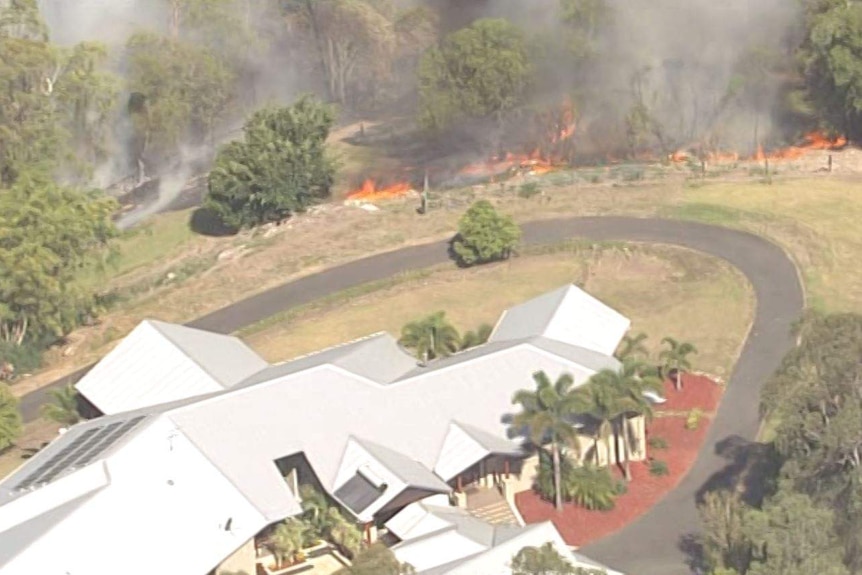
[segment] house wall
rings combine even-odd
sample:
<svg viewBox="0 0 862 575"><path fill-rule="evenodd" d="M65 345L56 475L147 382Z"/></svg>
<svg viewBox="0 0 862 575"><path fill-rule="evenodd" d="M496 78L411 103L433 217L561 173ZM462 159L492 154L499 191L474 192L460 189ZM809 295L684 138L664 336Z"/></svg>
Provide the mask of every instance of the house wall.
<svg viewBox="0 0 862 575"><path fill-rule="evenodd" d="M254 537L244 544L232 555L223 561L215 571L215 575L255 575L256 571L256 552L255 550Z"/></svg>

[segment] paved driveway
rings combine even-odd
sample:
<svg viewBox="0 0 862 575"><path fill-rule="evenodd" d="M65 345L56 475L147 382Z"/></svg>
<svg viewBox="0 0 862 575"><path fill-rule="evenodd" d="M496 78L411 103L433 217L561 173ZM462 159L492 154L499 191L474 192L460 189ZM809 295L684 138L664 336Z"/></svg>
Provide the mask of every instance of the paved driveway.
<svg viewBox="0 0 862 575"><path fill-rule="evenodd" d="M679 541L698 527L695 498L699 489L725 468L727 460L715 451L723 440L754 439L759 426L758 403L761 386L779 364L783 356L792 345L790 326L800 315L805 301L795 265L780 248L764 239L748 233L697 223L671 220L607 217L562 219L528 223L523 226L525 243L550 243L577 237L595 240L622 240L679 245L723 258L739 269L753 285L757 300L755 321L701 452L692 469L679 486L637 521L617 533L583 549L585 553L613 567L635 575L672 575L689 573ZM195 320L187 325L224 333L230 333L289 308L307 303L331 293L403 272L446 262L448 258L446 241L400 249L349 263L281 285ZM27 421L37 417L39 405L45 401L47 389L77 380L86 370L81 371L23 397L20 404Z"/></svg>

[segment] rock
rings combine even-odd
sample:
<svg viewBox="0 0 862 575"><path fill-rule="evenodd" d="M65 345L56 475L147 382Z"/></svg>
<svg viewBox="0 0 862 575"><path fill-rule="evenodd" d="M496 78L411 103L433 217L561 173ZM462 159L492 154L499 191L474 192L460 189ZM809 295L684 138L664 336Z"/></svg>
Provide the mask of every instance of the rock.
<svg viewBox="0 0 862 575"><path fill-rule="evenodd" d="M246 244L242 244L234 248L228 249L223 251L219 253L217 257L217 261L223 261L237 258L245 252L246 248Z"/></svg>
<svg viewBox="0 0 862 575"><path fill-rule="evenodd" d="M175 278L176 280L176 274L173 272L168 272L166 275L166 280L169 281L173 281Z"/></svg>

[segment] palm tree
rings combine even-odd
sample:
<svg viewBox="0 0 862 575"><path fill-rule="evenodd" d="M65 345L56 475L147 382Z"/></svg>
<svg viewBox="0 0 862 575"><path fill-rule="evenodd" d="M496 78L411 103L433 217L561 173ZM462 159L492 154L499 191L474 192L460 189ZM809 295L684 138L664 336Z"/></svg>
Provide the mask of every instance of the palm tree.
<svg viewBox="0 0 862 575"><path fill-rule="evenodd" d="M647 359L649 352L644 343L648 336L643 331L635 335L630 335L626 334L623 338L616 354L617 359L621 361L628 359Z"/></svg>
<svg viewBox="0 0 862 575"><path fill-rule="evenodd" d="M438 311L422 319L408 323L402 329L402 333L399 343L407 348L414 349L417 355L425 361L440 357L447 356L459 350L460 346L460 337L457 330L446 320L444 311Z"/></svg>
<svg viewBox="0 0 862 575"><path fill-rule="evenodd" d="M655 375L649 372L644 364L633 360L623 361L619 370L604 369L593 376L590 381L591 385L601 386L611 390L614 397L612 405L608 409L609 413L615 412L619 415L614 418L613 423L616 428L616 435L622 437L624 455L623 460L625 479L631 481L630 456L631 451L628 419L633 416L643 416L649 419L652 415L651 405L645 394L647 391L659 392L661 388L661 382Z"/></svg>
<svg viewBox="0 0 862 575"><path fill-rule="evenodd" d="M597 467L601 466L599 447L600 441L604 441L605 445L609 448L615 420L622 413L619 405L617 389L604 383L608 369L593 375L584 386L580 387L576 393L578 413L589 415L597 424L594 434L594 453L595 463ZM611 369L609 373L614 373Z"/></svg>
<svg viewBox="0 0 862 575"><path fill-rule="evenodd" d="M681 342L671 337L664 337L661 344L665 344L669 347L661 351L659 355L659 359L662 363L662 369L669 375L672 370L676 370L674 380L676 390L682 389L682 382L681 375L683 371L687 371L692 369L692 365L688 359L688 355L697 354L698 349L692 344L687 342Z"/></svg>
<svg viewBox="0 0 862 575"><path fill-rule="evenodd" d="M63 387L49 391L52 401L43 405L41 411L43 417L64 425L69 426L76 424L82 419L78 411L78 393L72 384Z"/></svg>
<svg viewBox="0 0 862 575"><path fill-rule="evenodd" d="M487 342L493 330L492 326L488 324L481 324L476 331L469 331L464 334L461 340L460 349L464 350L481 345Z"/></svg>
<svg viewBox="0 0 862 575"><path fill-rule="evenodd" d="M18 405L18 400L13 394L6 384L0 383L0 452L11 446L15 440L19 437L23 429L22 417Z"/></svg>
<svg viewBox="0 0 862 575"><path fill-rule="evenodd" d="M550 443L554 474L555 505L557 510L562 510L561 468L560 449L562 442L577 450L577 434L571 422L571 418L575 413L576 400L572 388L574 381L571 374L561 374L554 384L542 370L532 374L536 387L535 391L521 390L515 393L512 403L520 405L522 409L513 419L514 425L529 432L530 439L539 448L547 438Z"/></svg>

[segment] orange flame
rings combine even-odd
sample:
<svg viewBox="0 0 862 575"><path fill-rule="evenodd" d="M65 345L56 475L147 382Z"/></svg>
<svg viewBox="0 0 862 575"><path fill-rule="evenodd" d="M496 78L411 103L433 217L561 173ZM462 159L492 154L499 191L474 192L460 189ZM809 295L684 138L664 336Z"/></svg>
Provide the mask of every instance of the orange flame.
<svg viewBox="0 0 862 575"><path fill-rule="evenodd" d="M529 174L543 174L559 169L559 163L542 157L541 151L537 148L528 154L521 154L507 153L502 157L495 156L487 160L467 164L458 171L459 175L483 177L492 177L511 171L525 172Z"/></svg>
<svg viewBox="0 0 862 575"><path fill-rule="evenodd" d="M348 193L347 198L357 200L366 200L368 201L400 197L409 192L412 188L411 184L407 182L400 182L384 187L378 188L377 182L370 178L364 181L361 187Z"/></svg>
<svg viewBox="0 0 862 575"><path fill-rule="evenodd" d="M842 136L830 138L824 133L817 131L808 132L804 137L804 143L797 146L791 146L765 153L761 146L758 146L758 150L751 159L761 161L766 159L781 160L790 160L797 159L809 152L815 150L833 150L841 148L847 144L847 139Z"/></svg>

